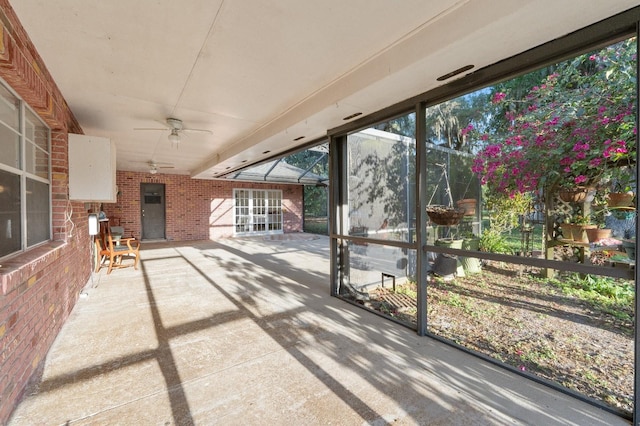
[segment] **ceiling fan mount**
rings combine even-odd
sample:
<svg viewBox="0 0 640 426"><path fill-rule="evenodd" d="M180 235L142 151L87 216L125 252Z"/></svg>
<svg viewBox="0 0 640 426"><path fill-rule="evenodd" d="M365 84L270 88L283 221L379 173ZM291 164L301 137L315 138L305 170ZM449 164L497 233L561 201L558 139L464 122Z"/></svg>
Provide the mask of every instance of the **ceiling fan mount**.
<svg viewBox="0 0 640 426"><path fill-rule="evenodd" d="M182 120L175 118L171 118L171 117L166 119L166 124L171 128L172 132L178 132L182 130L183 130L183 124Z"/></svg>

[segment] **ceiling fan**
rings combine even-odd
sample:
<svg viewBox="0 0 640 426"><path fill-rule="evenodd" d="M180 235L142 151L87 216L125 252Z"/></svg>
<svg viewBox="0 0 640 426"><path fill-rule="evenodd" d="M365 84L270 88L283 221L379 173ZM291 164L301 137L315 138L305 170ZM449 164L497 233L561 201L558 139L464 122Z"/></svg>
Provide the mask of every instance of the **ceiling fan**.
<svg viewBox="0 0 640 426"><path fill-rule="evenodd" d="M149 167L149 173L152 174L156 174L158 171L158 169L170 169L174 168L173 164L171 163L158 162L152 161L150 161L147 163Z"/></svg>
<svg viewBox="0 0 640 426"><path fill-rule="evenodd" d="M182 132L195 132L211 134L214 133L209 130L203 129L194 129L185 127L181 119L174 118L170 117L166 118L165 122L158 122L164 126L164 128L134 128L134 130L153 130L155 131L162 130L160 131L169 130L168 140L172 143L178 144L180 141Z"/></svg>

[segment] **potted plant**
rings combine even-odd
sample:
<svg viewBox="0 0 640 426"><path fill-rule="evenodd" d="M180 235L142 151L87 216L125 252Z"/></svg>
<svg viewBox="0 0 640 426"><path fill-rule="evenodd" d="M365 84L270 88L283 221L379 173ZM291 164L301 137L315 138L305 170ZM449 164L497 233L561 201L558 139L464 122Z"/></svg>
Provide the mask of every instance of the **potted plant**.
<svg viewBox="0 0 640 426"><path fill-rule="evenodd" d="M634 207L635 187L634 181L635 179L635 168L630 166L618 167L612 168L609 181L609 187L606 192L606 199L608 207L619 208Z"/></svg>
<svg viewBox="0 0 640 426"><path fill-rule="evenodd" d="M573 241L573 232L574 224L569 222L559 223L559 227L562 233L562 237L566 240Z"/></svg>
<svg viewBox="0 0 640 426"><path fill-rule="evenodd" d="M576 215L572 222L574 226L571 229L572 235L572 239L577 242L584 243L588 243L589 241L587 234L588 229L598 229L597 225L592 223L589 215L585 216L581 215Z"/></svg>
<svg viewBox="0 0 640 426"><path fill-rule="evenodd" d="M593 243L598 242L603 239L610 238L611 236L612 230L606 227L606 218L609 214L608 209L604 206L600 206L590 214L590 216L595 227L586 229L585 230L587 237L588 242Z"/></svg>
<svg viewBox="0 0 640 426"><path fill-rule="evenodd" d="M473 257L464 257L460 256L460 261L466 274L470 274L481 273L481 263L480 259ZM465 250L478 251L480 247L480 238L470 233L467 234L463 235L462 249Z"/></svg>
<svg viewBox="0 0 640 426"><path fill-rule="evenodd" d="M477 204L477 200L473 198L464 198L466 199L461 199L456 202L457 208L461 208L465 210L464 216L474 216L476 213Z"/></svg>

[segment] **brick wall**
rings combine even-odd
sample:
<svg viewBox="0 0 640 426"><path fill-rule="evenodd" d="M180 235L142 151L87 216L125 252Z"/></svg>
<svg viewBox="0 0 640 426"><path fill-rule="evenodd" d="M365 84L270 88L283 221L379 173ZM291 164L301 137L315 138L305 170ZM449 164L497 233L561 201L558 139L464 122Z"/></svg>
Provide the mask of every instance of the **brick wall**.
<svg viewBox="0 0 640 426"><path fill-rule="evenodd" d="M0 279L0 424L4 424L22 395L29 379L36 376L43 366L46 355L61 327L77 301L80 291L89 278L91 266L90 245L84 203L69 203L67 195L68 175L67 132L78 133L82 131L14 13L7 0L0 0L0 77L12 87L52 129L52 153L51 157L53 241L1 262Z"/></svg>
<svg viewBox="0 0 640 426"><path fill-rule="evenodd" d="M258 183L234 182L223 180L204 180L192 179L186 175L160 174L153 175L146 173L117 171L117 182L119 194L117 203L103 204L102 208L108 216L125 228L125 234L140 237L142 233L140 207L140 183L159 183L165 185L166 221L166 239L176 241L183 241L224 238L233 236L233 188L272 189L282 189L284 217L284 232L302 232L303 187L298 185L278 185Z"/></svg>

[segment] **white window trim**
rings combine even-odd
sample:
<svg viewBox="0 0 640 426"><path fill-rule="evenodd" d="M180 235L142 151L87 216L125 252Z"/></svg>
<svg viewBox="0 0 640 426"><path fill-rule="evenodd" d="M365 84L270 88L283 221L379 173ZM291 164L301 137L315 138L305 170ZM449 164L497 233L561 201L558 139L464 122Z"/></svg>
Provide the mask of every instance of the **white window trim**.
<svg viewBox="0 0 640 426"><path fill-rule="evenodd" d="M19 131L3 122L8 129L14 132L19 136L20 144L19 168L15 168L4 164L0 164L0 169L19 176L20 180L20 195L21 247L16 251L4 255L0 255L0 259L5 259L24 252L30 249L47 243L53 239L53 230L52 217L53 213L52 192L52 175L51 154L52 150L51 135L51 130L47 124L38 117L38 116L22 98L17 94L14 89L1 78L0 83L9 93L17 98L19 102ZM48 185L48 208L49 212L48 223L48 239L29 245L28 240L27 197L26 195L27 179L41 182ZM26 144L28 143L32 143L35 148L45 152L48 157L48 166L47 179L27 171ZM27 110L31 113L47 131L47 151L43 150L26 135L27 127ZM2 101L6 101L1 96Z"/></svg>
<svg viewBox="0 0 640 426"><path fill-rule="evenodd" d="M284 234L284 212L282 204L283 197L282 190L272 189L233 188L233 224L234 236L246 236L263 235ZM246 207L248 209L248 214L238 215L238 208L243 206L237 206L237 194L240 192L248 192L248 204ZM261 194L264 204L265 214L254 214L254 200L257 200L256 194ZM268 212L270 201L279 200L279 205L275 206L277 211L274 215ZM254 230L254 226L264 224L264 230ZM239 226L244 226L248 230L242 231L238 231ZM274 216L279 217L279 221L273 221ZM238 219L246 217L246 221L243 222ZM269 229L271 225L275 225L276 229ZM255 219L264 218L264 222ZM277 194L277 197L272 197L271 194Z"/></svg>

